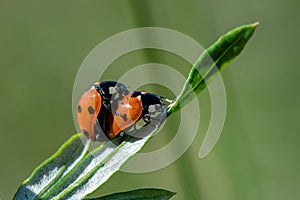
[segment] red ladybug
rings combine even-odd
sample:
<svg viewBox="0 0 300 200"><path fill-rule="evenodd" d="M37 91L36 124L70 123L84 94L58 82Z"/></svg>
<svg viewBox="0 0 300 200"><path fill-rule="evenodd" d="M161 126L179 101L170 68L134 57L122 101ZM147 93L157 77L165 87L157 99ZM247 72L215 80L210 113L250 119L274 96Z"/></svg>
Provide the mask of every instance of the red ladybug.
<svg viewBox="0 0 300 200"><path fill-rule="evenodd" d="M129 92L124 85L118 82L112 81L107 81L103 82L98 82L93 84L88 90L84 92L80 99L79 99L77 107L76 114L78 125L80 129L86 136L88 138L95 141L95 133L94 128L96 121L97 123L97 118L101 111L105 112L103 111L110 110L110 106L115 106L114 104L125 95L129 93Z"/></svg>
<svg viewBox="0 0 300 200"><path fill-rule="evenodd" d="M90 139L94 141L97 140L104 140L103 134L110 139L112 139L118 135L123 131L131 128L135 123L141 119L143 119L147 124L151 122L151 117L163 111L164 105L161 97L150 93L137 91L133 92L129 92L123 84L112 81L105 81L107 82L95 83L83 94L78 103L78 108L76 114L79 127L84 134Z"/></svg>
<svg viewBox="0 0 300 200"><path fill-rule="evenodd" d="M130 129L136 122L142 119L146 122L146 125L151 122L152 117L163 111L164 105L162 98L154 94L149 93L145 92L136 91L130 93L122 98L118 103L117 107L112 108L112 115L107 115L106 120L102 127L107 136L111 139L115 137L119 134L126 129ZM99 118L104 117L100 115Z"/></svg>

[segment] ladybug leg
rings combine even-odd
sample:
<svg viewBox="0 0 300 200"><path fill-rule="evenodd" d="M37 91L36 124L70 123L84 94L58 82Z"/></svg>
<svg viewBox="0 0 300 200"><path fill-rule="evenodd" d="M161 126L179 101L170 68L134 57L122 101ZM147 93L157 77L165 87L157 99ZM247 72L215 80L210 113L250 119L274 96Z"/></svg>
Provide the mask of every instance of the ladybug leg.
<svg viewBox="0 0 300 200"><path fill-rule="evenodd" d="M130 137L131 136L127 134L123 131L121 131L119 135L121 137L120 144L124 141L128 140Z"/></svg>
<svg viewBox="0 0 300 200"><path fill-rule="evenodd" d="M135 132L136 130L137 132L136 122L133 126Z"/></svg>
<svg viewBox="0 0 300 200"><path fill-rule="evenodd" d="M149 124L151 122L150 117L150 115L149 114L145 114L144 116L143 114L143 121L147 124Z"/></svg>
<svg viewBox="0 0 300 200"><path fill-rule="evenodd" d="M167 102L168 103L170 103L168 104L174 103L175 100L171 100L165 97L161 96L160 95L160 99Z"/></svg>
<svg viewBox="0 0 300 200"><path fill-rule="evenodd" d="M122 138L126 135L125 134L122 130L119 134Z"/></svg>

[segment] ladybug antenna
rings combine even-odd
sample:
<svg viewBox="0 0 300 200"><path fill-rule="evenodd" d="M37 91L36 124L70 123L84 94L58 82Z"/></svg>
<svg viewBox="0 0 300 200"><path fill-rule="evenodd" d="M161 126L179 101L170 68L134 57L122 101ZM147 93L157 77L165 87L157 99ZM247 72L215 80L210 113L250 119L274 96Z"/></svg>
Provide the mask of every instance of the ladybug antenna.
<svg viewBox="0 0 300 200"><path fill-rule="evenodd" d="M161 96L159 97L164 101L168 102L170 104L174 102L176 100L171 100L165 97Z"/></svg>

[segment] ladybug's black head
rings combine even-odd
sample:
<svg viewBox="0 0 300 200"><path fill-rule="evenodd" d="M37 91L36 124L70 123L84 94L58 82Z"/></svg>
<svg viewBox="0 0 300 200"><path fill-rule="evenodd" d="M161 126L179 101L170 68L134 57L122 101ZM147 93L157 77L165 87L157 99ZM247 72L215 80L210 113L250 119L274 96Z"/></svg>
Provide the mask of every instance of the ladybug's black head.
<svg viewBox="0 0 300 200"><path fill-rule="evenodd" d="M159 112L163 112L162 111L164 107L164 104L161 98L158 96L154 94L145 92L135 91L132 95L132 97L135 97L140 96L143 109L143 114L154 114Z"/></svg>
<svg viewBox="0 0 300 200"><path fill-rule="evenodd" d="M163 103L162 99L158 96L154 94L148 93L142 93L141 97L142 103L149 106L150 105L154 105L156 104L163 105Z"/></svg>

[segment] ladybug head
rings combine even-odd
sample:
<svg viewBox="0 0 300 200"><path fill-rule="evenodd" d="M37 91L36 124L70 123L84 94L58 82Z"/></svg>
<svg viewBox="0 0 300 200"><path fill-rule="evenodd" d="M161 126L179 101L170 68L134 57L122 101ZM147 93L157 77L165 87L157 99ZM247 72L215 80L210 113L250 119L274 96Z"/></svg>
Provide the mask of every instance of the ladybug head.
<svg viewBox="0 0 300 200"><path fill-rule="evenodd" d="M162 98L154 94L145 92L135 91L132 95L132 97L136 97L140 96L141 104L142 102L143 111L143 115L148 115L146 114L154 115L163 111L164 107L164 104Z"/></svg>
<svg viewBox="0 0 300 200"><path fill-rule="evenodd" d="M98 115L100 111L102 100L101 96L93 84L90 89L83 93L83 94L79 100L78 103L77 107L76 114L78 125L81 131L85 134L88 139L94 140L95 137L94 132L94 126Z"/></svg>

